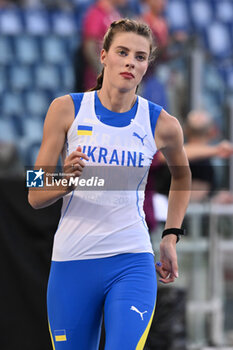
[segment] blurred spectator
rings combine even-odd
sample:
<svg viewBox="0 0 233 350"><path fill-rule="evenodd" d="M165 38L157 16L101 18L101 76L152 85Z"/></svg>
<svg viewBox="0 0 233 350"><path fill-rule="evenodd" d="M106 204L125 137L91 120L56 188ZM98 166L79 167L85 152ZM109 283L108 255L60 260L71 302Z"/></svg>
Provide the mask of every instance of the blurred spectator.
<svg viewBox="0 0 233 350"><path fill-rule="evenodd" d="M165 0L145 0L145 2L148 6L148 10L143 14L141 20L147 23L150 27L153 33L154 39L156 46L156 60L152 63L147 71L142 87L142 95L149 100L163 106L167 110L169 110L167 98L167 95L164 84L155 76L155 69L159 62L167 59L166 50L168 45L169 37L168 28L166 20L163 14L165 6Z"/></svg>
<svg viewBox="0 0 233 350"><path fill-rule="evenodd" d="M150 27L153 33L156 46L157 46L157 50L159 51L158 55L158 59L159 59L163 60L167 58L167 52L166 52L169 42L169 35L167 22L164 16L164 12L166 4L166 0L145 0L145 1L148 6L148 11L145 12L142 16L142 20L146 22Z"/></svg>
<svg viewBox="0 0 233 350"><path fill-rule="evenodd" d="M76 63L76 91L85 91L91 88L96 85L96 79L101 70L101 66L99 58L100 51L102 46L101 46L104 35L107 29L112 22L121 18L121 16L117 8L125 5L127 0L98 0L95 4L90 7L85 16L83 26L83 38L82 47L77 54L80 55L83 53L84 59Z"/></svg>
<svg viewBox="0 0 233 350"><path fill-rule="evenodd" d="M175 95L177 90L181 91L185 91L184 79L180 78L180 73L174 70L172 72L167 63L168 61L184 54L183 47L178 47L178 49L174 50L174 43L186 43L187 39L187 34L182 31L173 32L172 36L169 32L168 25L165 15L165 10L167 2L166 0L143 0L147 6L147 9L140 19L149 25L153 33L155 42L157 49L155 62L151 66L146 75L142 89L142 93L145 98L163 106L167 110L174 115L182 115L178 107L169 108L171 104L169 103L168 94ZM173 90L172 94L168 90L168 86L164 85L169 85ZM176 101L176 104L183 105L180 101ZM178 95L181 96L185 96L184 92ZM164 76L161 80L160 76Z"/></svg>
<svg viewBox="0 0 233 350"><path fill-rule="evenodd" d="M189 160L192 174L192 183L191 202L202 202L211 198L211 202L224 204L233 203L233 194L226 190L216 191L216 170L210 158L228 158L233 155L233 144L226 140L213 144L209 143L217 138L218 132L211 116L205 110L193 110L188 115L184 127L184 134L186 138L185 147L186 153ZM144 204L146 219L150 232L155 230L159 217L164 216L165 218L167 209L165 204L167 193L168 195L170 184L170 174L164 158L161 152L158 152L153 159L148 178ZM157 193L164 195L162 196L157 196ZM164 213L158 212L164 209ZM155 202L157 206L155 208Z"/></svg>
<svg viewBox="0 0 233 350"><path fill-rule="evenodd" d="M0 0L0 9L3 8L11 8L15 6L20 6L22 2L21 0Z"/></svg>
<svg viewBox="0 0 233 350"><path fill-rule="evenodd" d="M181 43L187 41L187 34L183 31L180 30L175 32L171 35L169 32L167 20L164 16L167 2L167 0L144 0L148 6L148 10L142 16L142 20L146 22L150 27L153 33L158 52L158 61L164 61L170 58L174 58L174 53L169 52L169 47L172 43L177 42Z"/></svg>
<svg viewBox="0 0 233 350"><path fill-rule="evenodd" d="M216 144L212 145L210 143L216 136L216 127L210 115L206 111L194 110L188 114L184 128L185 137L186 137L185 149L190 162L190 166L192 173L192 190L191 201L202 201L208 199L211 194L214 194L215 188L215 171L211 159L216 157L223 158L228 158L233 155L233 144L226 140L224 140ZM224 192L220 191L211 199L216 202L220 201L221 203L225 202L233 202L233 196L227 191Z"/></svg>

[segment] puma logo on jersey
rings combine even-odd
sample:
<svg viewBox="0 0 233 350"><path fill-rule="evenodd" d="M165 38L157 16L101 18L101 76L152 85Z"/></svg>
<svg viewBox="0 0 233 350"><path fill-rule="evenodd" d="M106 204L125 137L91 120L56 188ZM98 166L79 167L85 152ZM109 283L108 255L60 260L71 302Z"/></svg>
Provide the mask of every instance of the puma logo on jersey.
<svg viewBox="0 0 233 350"><path fill-rule="evenodd" d="M141 312L134 306L131 306L130 310L134 311L140 314L142 321L143 319L143 314L147 313L147 311Z"/></svg>
<svg viewBox="0 0 233 350"><path fill-rule="evenodd" d="M133 136L134 136L140 139L144 147L144 139L147 135L146 133L144 137L142 137L135 132L134 131Z"/></svg>

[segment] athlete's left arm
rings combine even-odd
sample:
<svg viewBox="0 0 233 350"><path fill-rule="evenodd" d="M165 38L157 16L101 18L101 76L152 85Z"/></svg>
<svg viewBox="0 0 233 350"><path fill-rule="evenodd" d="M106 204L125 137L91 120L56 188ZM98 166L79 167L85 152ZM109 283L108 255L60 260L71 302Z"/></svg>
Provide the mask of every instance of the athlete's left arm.
<svg viewBox="0 0 233 350"><path fill-rule="evenodd" d="M182 129L177 119L171 116L166 111L162 110L157 122L155 133L155 137L157 148L161 150L165 158L171 173L171 182L168 201L168 211L165 229L170 228L180 228L182 224L189 200L190 196L191 180L191 173L188 161L183 144L184 142ZM178 275L178 268L176 250L176 235L170 234L162 239L160 246L160 260L162 263L162 267L158 267L158 271L161 276L161 281L165 283L173 282Z"/></svg>

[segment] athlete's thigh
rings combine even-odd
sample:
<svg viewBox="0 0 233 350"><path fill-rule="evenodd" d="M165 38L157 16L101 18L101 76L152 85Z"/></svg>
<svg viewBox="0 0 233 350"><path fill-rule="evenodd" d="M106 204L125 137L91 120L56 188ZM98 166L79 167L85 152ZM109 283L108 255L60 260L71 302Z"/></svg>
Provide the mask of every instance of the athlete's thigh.
<svg viewBox="0 0 233 350"><path fill-rule="evenodd" d="M103 303L103 293L101 289L100 281L94 267L92 260L86 261L56 262L52 262L48 286L47 297L48 316L51 338L54 350L97 350L99 342Z"/></svg>
<svg viewBox="0 0 233 350"><path fill-rule="evenodd" d="M141 253L143 255L137 254L130 254L135 256L135 263L132 259L128 267L113 284L106 297L105 306L105 319L106 341L105 350L139 350L143 349L149 330L152 321L155 306L157 287L155 268L153 254Z"/></svg>

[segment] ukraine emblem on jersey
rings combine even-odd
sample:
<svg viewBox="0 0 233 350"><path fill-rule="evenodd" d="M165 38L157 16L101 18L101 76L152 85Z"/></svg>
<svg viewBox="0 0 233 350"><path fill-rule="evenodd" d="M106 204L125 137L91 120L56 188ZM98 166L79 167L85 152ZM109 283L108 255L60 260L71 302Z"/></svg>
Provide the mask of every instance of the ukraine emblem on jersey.
<svg viewBox="0 0 233 350"><path fill-rule="evenodd" d="M54 330L55 340L56 342L63 341L67 341L66 334L66 330L64 329L62 330Z"/></svg>
<svg viewBox="0 0 233 350"><path fill-rule="evenodd" d="M93 128L92 126L82 125L78 125L77 130L77 135L86 135L91 136L92 134Z"/></svg>

